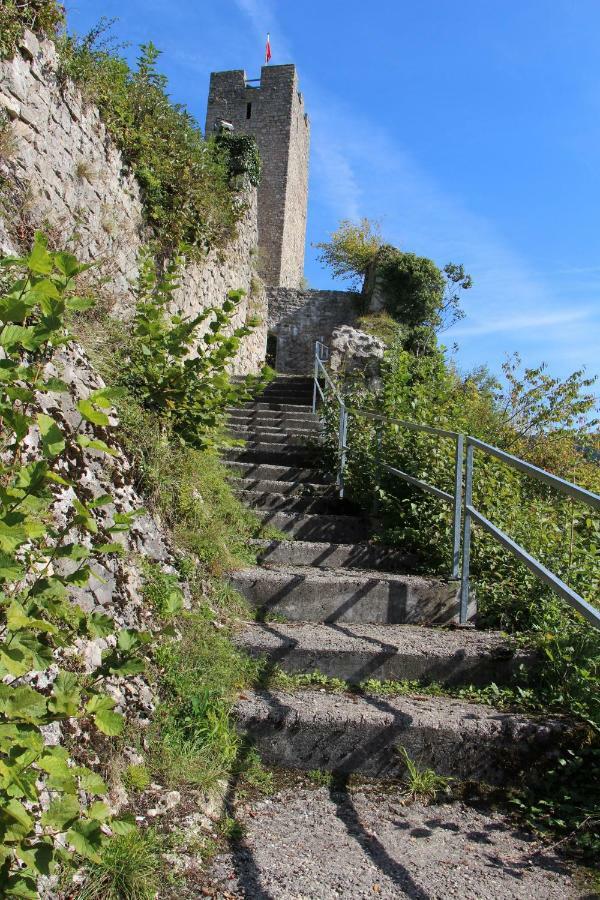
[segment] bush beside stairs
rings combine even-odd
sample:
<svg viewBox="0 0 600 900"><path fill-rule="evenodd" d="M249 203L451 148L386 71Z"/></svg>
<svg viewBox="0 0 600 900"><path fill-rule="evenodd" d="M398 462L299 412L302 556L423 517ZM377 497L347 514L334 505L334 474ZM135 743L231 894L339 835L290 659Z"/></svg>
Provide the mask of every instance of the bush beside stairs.
<svg viewBox="0 0 600 900"><path fill-rule="evenodd" d="M507 683L518 666L535 666L532 655L512 649L500 633L455 626L458 584L443 579L406 574L411 562L406 554L369 541L369 517L338 498L333 479L320 467L319 420L312 412L312 379L300 376L278 376L256 400L230 411L230 434L247 442L223 452L226 464L235 472L238 496L265 521L290 539L257 541L259 565L233 573L232 583L255 608L257 621L244 626L236 638L246 651L291 674L319 673L351 683L376 680L435 682L448 688ZM496 785L510 784L524 770L556 752L569 735L569 724L559 717L538 718L448 696L413 695L387 696L307 690L272 690L268 687L245 693L234 709L240 727L254 742L266 763L295 768L377 776L399 776L406 768L405 755L444 776Z"/></svg>

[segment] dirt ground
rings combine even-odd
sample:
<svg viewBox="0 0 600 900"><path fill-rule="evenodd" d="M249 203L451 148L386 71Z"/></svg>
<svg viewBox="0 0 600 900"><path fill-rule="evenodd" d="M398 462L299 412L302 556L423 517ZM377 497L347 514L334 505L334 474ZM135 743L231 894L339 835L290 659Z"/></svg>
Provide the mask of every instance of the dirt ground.
<svg viewBox="0 0 600 900"><path fill-rule="evenodd" d="M251 898L255 900L332 900L336 898L410 898L414 900L441 900L452 896L464 900L514 900L531 897L540 900L590 899L599 896L586 888L570 862L520 829L505 815L461 802L403 805L401 794L366 785L355 789L334 787L307 788L300 785L283 789L273 796L238 805L236 815L245 832L243 838L213 860L210 887L201 893L218 898Z"/></svg>

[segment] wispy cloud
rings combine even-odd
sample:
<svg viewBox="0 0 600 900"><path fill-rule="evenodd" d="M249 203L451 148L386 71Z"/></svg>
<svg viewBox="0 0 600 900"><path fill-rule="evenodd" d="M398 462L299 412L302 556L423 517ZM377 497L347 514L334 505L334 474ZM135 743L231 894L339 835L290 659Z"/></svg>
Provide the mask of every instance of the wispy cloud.
<svg viewBox="0 0 600 900"><path fill-rule="evenodd" d="M267 33L271 33L271 41L274 53L279 61L290 61L293 56L292 49L280 25L274 4L268 0L233 0L234 5L249 19L257 38L265 39Z"/></svg>
<svg viewBox="0 0 600 900"><path fill-rule="evenodd" d="M322 81L309 78L302 72L302 82L312 123L311 221L318 222L320 228L335 227L340 218L358 219L361 215L381 220L385 237L395 244L433 258L441 265L449 261L462 262L474 278L474 288L463 296L468 319L450 332L450 337L460 339L464 357L472 362L485 360L494 365L503 358L505 349L516 349L542 356L551 363L581 358L600 325L592 307L600 291L600 267L594 266L540 273L486 217L472 211L468 202L431 176L416 159L408 144L392 138L386 124L358 110L338 95L328 92ZM279 58L293 59L293 49L277 18L277 5L270 0L232 0L247 17L258 36L270 30ZM495 335L510 335L510 346L494 341ZM313 234L313 240L321 240L325 234ZM593 350L587 358L594 360Z"/></svg>
<svg viewBox="0 0 600 900"><path fill-rule="evenodd" d="M590 309L578 309L561 312L556 312L548 314L530 314L506 316L499 319L487 318L479 323L457 325L452 331L452 337L458 337L491 335L499 333L533 331L539 332L544 329L567 325L590 319Z"/></svg>

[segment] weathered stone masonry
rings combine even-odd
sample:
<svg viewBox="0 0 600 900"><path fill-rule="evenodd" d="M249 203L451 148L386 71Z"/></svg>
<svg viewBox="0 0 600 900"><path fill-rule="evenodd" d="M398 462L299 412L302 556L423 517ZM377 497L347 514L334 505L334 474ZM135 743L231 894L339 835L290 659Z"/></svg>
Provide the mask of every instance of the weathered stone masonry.
<svg viewBox="0 0 600 900"><path fill-rule="evenodd" d="M50 228L56 242L68 247L84 261L101 261L97 271L105 281L104 291L113 297L115 315L126 317L133 308L138 252L149 235L144 225L140 189L101 121L97 108L86 102L74 85L59 85L57 53L52 42L41 42L27 32L19 52L12 60L0 61L0 108L9 116L12 147L7 158L0 160L0 170L11 184L21 186L16 192L16 209L0 201L0 252L12 252L18 218L35 227ZM210 306L222 304L229 290L241 288L247 293L238 310L233 326L241 325L249 314L266 320L266 301L255 271L258 237L256 189L248 189L240 199L247 202L247 209L237 229L237 236L227 247L211 251L202 263L187 266L177 297L178 308L191 316ZM243 341L233 368L236 373L257 372L265 358L266 323Z"/></svg>
<svg viewBox="0 0 600 900"><path fill-rule="evenodd" d="M258 219L261 275L266 283L274 286L299 287L303 279L308 191L308 168L310 129L294 65L263 66L260 82L249 82L243 70L216 72L211 75L205 134L212 134L222 120L230 123L236 132L252 135L256 138L263 165L262 177L258 192Z"/></svg>
<svg viewBox="0 0 600 900"><path fill-rule="evenodd" d="M313 366L315 341L319 340L328 345L335 329L342 325L350 325L355 322L360 310L360 294L352 292L308 290L296 290L288 288L267 288L269 311L269 332L277 338L276 369L282 373L311 373Z"/></svg>

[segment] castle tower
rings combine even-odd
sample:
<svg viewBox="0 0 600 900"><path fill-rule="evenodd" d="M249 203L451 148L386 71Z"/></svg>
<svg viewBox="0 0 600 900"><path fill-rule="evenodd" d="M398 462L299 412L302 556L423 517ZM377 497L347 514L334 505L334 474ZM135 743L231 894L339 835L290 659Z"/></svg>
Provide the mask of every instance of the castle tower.
<svg viewBox="0 0 600 900"><path fill-rule="evenodd" d="M262 162L262 176L258 191L258 214L260 273L268 286L299 287L303 278L308 194L308 169L310 126L298 85L296 67L291 65L263 66L260 81L248 81L243 70L211 73L205 135L212 135L222 120L231 124L236 131L256 137Z"/></svg>

